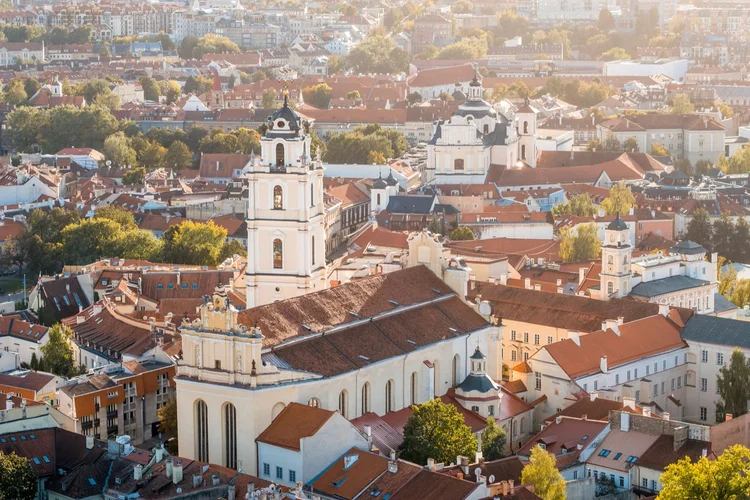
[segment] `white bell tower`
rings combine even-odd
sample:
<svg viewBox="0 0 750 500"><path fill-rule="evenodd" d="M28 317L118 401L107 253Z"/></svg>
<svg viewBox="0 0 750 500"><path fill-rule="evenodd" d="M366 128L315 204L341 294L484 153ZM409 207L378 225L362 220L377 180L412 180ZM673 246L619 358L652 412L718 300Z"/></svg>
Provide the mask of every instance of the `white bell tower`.
<svg viewBox="0 0 750 500"><path fill-rule="evenodd" d="M268 131L261 139L262 159L253 159L245 169L248 186L248 208L246 221L248 230L248 262L246 274L246 295L249 308L305 294L325 287L326 268L325 257L325 214L322 164L318 158L311 158L310 151L311 138L308 132L310 124L305 122L289 107L286 95L284 105L268 118Z"/></svg>
<svg viewBox="0 0 750 500"><path fill-rule="evenodd" d="M602 269L600 274L601 282L600 297L603 301L612 298L621 298L627 296L632 290L632 249L629 238L630 232L626 223L618 217L605 228L605 238L602 248Z"/></svg>

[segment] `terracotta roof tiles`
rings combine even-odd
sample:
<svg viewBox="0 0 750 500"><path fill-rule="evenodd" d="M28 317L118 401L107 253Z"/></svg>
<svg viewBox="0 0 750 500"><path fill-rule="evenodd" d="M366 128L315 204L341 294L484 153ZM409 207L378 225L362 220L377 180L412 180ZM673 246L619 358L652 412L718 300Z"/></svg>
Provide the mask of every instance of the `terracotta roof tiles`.
<svg viewBox="0 0 750 500"><path fill-rule="evenodd" d="M297 451L301 449L300 440L312 436L333 416L335 412L297 403L291 401L265 430L257 437L255 441Z"/></svg>

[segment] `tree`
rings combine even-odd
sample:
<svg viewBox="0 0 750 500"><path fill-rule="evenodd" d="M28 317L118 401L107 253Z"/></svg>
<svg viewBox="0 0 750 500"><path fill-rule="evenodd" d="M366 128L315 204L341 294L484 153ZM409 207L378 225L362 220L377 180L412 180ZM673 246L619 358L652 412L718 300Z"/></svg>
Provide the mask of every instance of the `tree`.
<svg viewBox="0 0 750 500"><path fill-rule="evenodd" d="M216 225L211 221L204 223L189 221L184 221L179 225L170 227L164 234L164 255L163 259L165 262L197 265L207 265L211 266L220 264L221 252L228 232L223 228Z"/></svg>
<svg viewBox="0 0 750 500"><path fill-rule="evenodd" d="M185 94L201 94L206 92L211 89L212 85L212 79L205 77L201 76L195 77L191 75L186 80L184 85L183 90Z"/></svg>
<svg viewBox="0 0 750 500"><path fill-rule="evenodd" d="M130 146L130 142L123 132L121 131L111 135L106 139L105 139L102 152L108 160L112 161L115 166L122 167L134 164L136 160L136 151Z"/></svg>
<svg viewBox="0 0 750 500"><path fill-rule="evenodd" d="M629 53L624 49L620 47L614 47L604 52L596 59L603 61L628 60L632 58Z"/></svg>
<svg viewBox="0 0 750 500"><path fill-rule="evenodd" d="M31 275L44 274L53 274L61 269L62 247L62 230L69 225L77 223L80 219L78 211L55 207L46 212L39 209L32 210L28 218L27 230L19 235L14 242L15 249L19 254L21 259L27 263L27 269Z"/></svg>
<svg viewBox="0 0 750 500"><path fill-rule="evenodd" d="M694 113L695 109L693 104L687 94L682 93L676 95L673 99L671 113L678 115L686 115Z"/></svg>
<svg viewBox="0 0 750 500"><path fill-rule="evenodd" d="M247 250L242 243L238 240L229 240L224 243L221 250L219 260L221 262L235 255L246 256L247 254Z"/></svg>
<svg viewBox="0 0 750 500"><path fill-rule="evenodd" d="M558 217L569 214L581 217L592 217L596 211L590 196L586 193L582 193L575 196L568 202L562 203L557 205L553 208L552 212L555 217Z"/></svg>
<svg viewBox="0 0 750 500"><path fill-rule="evenodd" d="M599 139L595 138L588 142L586 147L586 151L592 152L595 151L601 151L601 142Z"/></svg>
<svg viewBox="0 0 750 500"><path fill-rule="evenodd" d="M116 222L120 227L123 230L127 231L137 229L134 218L132 213L122 207L111 205L103 205L95 209L94 218L101 219L105 219Z"/></svg>
<svg viewBox="0 0 750 500"><path fill-rule="evenodd" d="M383 73L387 74L407 72L409 64L409 56L402 49L398 48L393 40L381 33L373 33L367 37L347 54L343 61L343 66L358 73Z"/></svg>
<svg viewBox="0 0 750 500"><path fill-rule="evenodd" d="M0 452L0 500L34 500L37 493L37 478L27 458L19 456L14 453L9 454Z"/></svg>
<svg viewBox="0 0 750 500"><path fill-rule="evenodd" d="M272 88L268 88L263 91L261 98L261 108L270 109L276 106L276 90Z"/></svg>
<svg viewBox="0 0 750 500"><path fill-rule="evenodd" d="M329 163L354 164L372 163L373 158L381 159L379 155L375 157L373 152L379 153L384 159L400 157L409 145L401 132L391 129L384 129L377 124L372 124L365 126L357 127L351 132L335 134L329 139L323 160ZM313 151L318 146L313 146Z"/></svg>
<svg viewBox="0 0 750 500"><path fill-rule="evenodd" d="M76 87L74 91L76 95L82 95L88 103L92 103L111 109L119 109L120 104L120 100L118 96L114 94L110 88L110 83L105 79L93 79L81 84Z"/></svg>
<svg viewBox="0 0 750 500"><path fill-rule="evenodd" d="M73 334L69 327L59 324L52 325L48 331L48 342L40 348L45 369L53 374L66 377L76 376L78 373L77 367L73 355L73 351L70 339L71 339Z"/></svg>
<svg viewBox="0 0 750 500"><path fill-rule="evenodd" d="M634 137L629 137L622 143L623 151L630 153L635 153L639 151L639 145L637 139Z"/></svg>
<svg viewBox="0 0 750 500"><path fill-rule="evenodd" d="M68 106L59 106L44 112L48 118L44 120L41 129L38 133L43 143L43 150L53 153L72 145L79 147L89 147L101 151L105 139L120 129L117 121L107 108L97 105L92 105L79 108Z"/></svg>
<svg viewBox="0 0 750 500"><path fill-rule="evenodd" d="M719 421L723 421L723 418L726 414L730 414L734 417L738 417L748 412L748 400L750 400L750 367L744 354L739 349L735 349L732 353L729 364L721 367L717 376L717 388L720 398L716 405L717 416L723 417Z"/></svg>
<svg viewBox="0 0 750 500"><path fill-rule="evenodd" d="M317 85L304 88L302 92L303 97L306 103L320 109L328 109L332 95L332 89L327 83L322 83Z"/></svg>
<svg viewBox="0 0 750 500"><path fill-rule="evenodd" d="M607 32L611 31L615 29L615 19L611 12L605 8L600 11L599 16L598 25L599 29L603 32Z"/></svg>
<svg viewBox="0 0 750 500"><path fill-rule="evenodd" d="M703 209L701 208L696 210L688 224L684 239L698 243L709 251L713 248L711 244L713 234L713 230L708 213Z"/></svg>
<svg viewBox="0 0 750 500"><path fill-rule="evenodd" d="M454 406L443 403L438 397L419 405L412 406L413 413L404 427L404 439L401 445L401 454L402 458L418 464L426 463L428 458L432 458L437 462L449 463L455 460L458 455L470 457L474 456L477 448L477 438L472 433L471 429L464 422L463 417Z"/></svg>
<svg viewBox="0 0 750 500"><path fill-rule="evenodd" d="M737 220L730 238L730 250L727 252L730 259L735 262L746 262L750 261L750 226L744 216L740 215Z"/></svg>
<svg viewBox="0 0 750 500"><path fill-rule="evenodd" d="M387 158L381 152L377 151L369 151L367 157L367 163L370 164L385 165L387 162Z"/></svg>
<svg viewBox="0 0 750 500"><path fill-rule="evenodd" d="M636 207L635 198L629 186L628 186L623 182L619 182L611 187L609 191L609 196L603 201L601 205L607 215L618 215L622 216L628 214L631 208Z"/></svg>
<svg viewBox="0 0 750 500"><path fill-rule="evenodd" d="M663 144L658 143L654 143L651 148L650 155L655 156L664 156L669 157L670 155L670 151L665 148Z"/></svg>
<svg viewBox="0 0 750 500"><path fill-rule="evenodd" d="M497 424L494 418L488 418L486 422L486 427L482 434L481 441L483 458L488 461L496 460L502 458L503 458L506 444L506 433Z"/></svg>
<svg viewBox="0 0 750 500"><path fill-rule="evenodd" d="M146 171L144 167L133 167L123 174L122 179L122 183L125 185L138 185L143 184L145 179Z"/></svg>
<svg viewBox="0 0 750 500"><path fill-rule="evenodd" d="M556 466L556 461L555 456L545 450L537 444L531 451L529 462L523 469L521 479L522 484L534 484L534 494L545 500L566 500L566 483Z"/></svg>
<svg viewBox="0 0 750 500"><path fill-rule="evenodd" d="M351 91L346 94L346 99L355 101L359 101L361 98L360 94L358 90L353 90L355 91Z"/></svg>
<svg viewBox="0 0 750 500"><path fill-rule="evenodd" d="M734 113L733 108L728 105L724 103L720 103L718 106L719 111L720 111L723 118L730 118L734 116ZM31 95L33 94L28 94Z"/></svg>
<svg viewBox="0 0 750 500"><path fill-rule="evenodd" d="M426 60L433 59L439 54L439 49L435 45L429 44L423 47L420 53L414 56L414 60Z"/></svg>
<svg viewBox="0 0 750 500"><path fill-rule="evenodd" d="M434 59L443 60L474 60L486 57L488 49L487 38L468 37L460 40L441 49L434 57Z"/></svg>
<svg viewBox="0 0 750 500"><path fill-rule="evenodd" d="M422 102L422 97L420 93L415 91L407 95L407 101L410 106L412 106L418 103Z"/></svg>
<svg viewBox="0 0 750 500"><path fill-rule="evenodd" d="M237 137L232 134L223 133L220 129L213 129L211 133L202 139L199 144L199 151L202 153L207 153L211 154L220 153L226 154L235 153L238 148L238 144Z"/></svg>
<svg viewBox="0 0 750 500"><path fill-rule="evenodd" d="M164 165L169 168L172 168L177 171L190 168L193 160L193 155L188 146L183 141L174 141L169 147L164 158Z"/></svg>
<svg viewBox="0 0 750 500"><path fill-rule="evenodd" d="M712 248L719 252L722 256L729 257L730 252L732 252L732 243L735 236L735 227L734 223L729 217L727 213L722 213L719 219L714 222L712 228L712 237L711 242Z"/></svg>
<svg viewBox="0 0 750 500"><path fill-rule="evenodd" d="M328 75L335 75L341 72L341 68L342 64L339 56L334 54L334 55L329 56L328 63Z"/></svg>
<svg viewBox="0 0 750 500"><path fill-rule="evenodd" d="M142 87L144 94L144 99L147 101L151 101L158 102L160 94L160 88L157 81L153 78L146 76L142 76L139 81Z"/></svg>
<svg viewBox="0 0 750 500"><path fill-rule="evenodd" d="M266 80L269 80L270 78L269 74L265 71L260 69L251 74L251 81L254 82L258 82Z"/></svg>
<svg viewBox="0 0 750 500"><path fill-rule="evenodd" d="M604 140L601 143L601 147L600 151L615 152L623 150L622 145L618 139L611 133L608 133Z"/></svg>
<svg viewBox="0 0 750 500"><path fill-rule="evenodd" d="M454 4L451 8L451 12L457 14L467 14L473 12L473 7L471 3L465 0L460 0Z"/></svg>
<svg viewBox="0 0 750 500"><path fill-rule="evenodd" d="M237 150L242 154L247 154L254 153L259 154L261 151L260 141L261 137L259 133L255 130L242 127L232 132L237 142Z"/></svg>
<svg viewBox="0 0 750 500"><path fill-rule="evenodd" d="M27 101L28 97L23 80L19 78L13 78L8 84L6 89L2 94L2 101L8 104L15 105L23 104Z"/></svg>
<svg viewBox="0 0 750 500"><path fill-rule="evenodd" d="M176 455L178 452L177 438L178 422L178 417L176 397L170 397L165 403L157 412L159 420L159 432L164 434L167 438L167 447L169 452Z"/></svg>
<svg viewBox="0 0 750 500"><path fill-rule="evenodd" d="M563 228L560 233L560 256L564 262L578 262L594 260L598 257L601 250L601 244L595 223L579 224L574 232L571 228Z"/></svg>
<svg viewBox="0 0 750 500"><path fill-rule="evenodd" d="M11 112L7 117L7 122L12 145L19 152L31 152L33 147L41 142L42 136L42 132L46 127L49 120L49 114L47 110L31 107L20 107Z"/></svg>
<svg viewBox="0 0 750 500"><path fill-rule="evenodd" d="M117 222L103 218L96 218L92 219L85 219L78 223L65 227L62 232L63 260L67 265L84 265L89 262L108 257L116 257L119 253L119 246L122 230Z"/></svg>
<svg viewBox="0 0 750 500"><path fill-rule="evenodd" d="M703 159L705 160L698 160L695 165L695 172L698 174L702 175L706 175L708 172L712 167L711 161Z"/></svg>
<svg viewBox="0 0 750 500"><path fill-rule="evenodd" d="M169 80L171 81L164 82L165 84L162 91L166 98L166 102L170 104L176 102L181 97L182 93L182 89L179 84L179 83L173 80Z"/></svg>
<svg viewBox="0 0 750 500"><path fill-rule="evenodd" d="M742 499L747 498L747 493L750 489L750 450L738 444L727 449L713 461L704 456L694 463L687 457L667 466L661 477L662 489L659 493L659 500L726 499Z"/></svg>
<svg viewBox="0 0 750 500"><path fill-rule="evenodd" d="M158 143L152 141L148 141L147 146L141 150L138 160L146 169L151 170L157 169L163 167L167 151L167 149Z"/></svg>
<svg viewBox="0 0 750 500"><path fill-rule="evenodd" d="M454 241L471 240L475 240L476 238L475 234L469 227L465 226L459 226L450 233L449 239Z"/></svg>

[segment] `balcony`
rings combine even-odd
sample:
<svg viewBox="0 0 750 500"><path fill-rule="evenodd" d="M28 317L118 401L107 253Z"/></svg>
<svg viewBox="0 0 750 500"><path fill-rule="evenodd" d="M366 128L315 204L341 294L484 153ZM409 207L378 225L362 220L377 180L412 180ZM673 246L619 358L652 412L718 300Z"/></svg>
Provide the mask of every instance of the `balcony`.
<svg viewBox="0 0 750 500"><path fill-rule="evenodd" d="M118 425L114 425L112 426L108 426L107 429L107 434L110 435L116 435L118 432Z"/></svg>
<svg viewBox="0 0 750 500"><path fill-rule="evenodd" d="M94 427L97 427L97 429L100 425L100 419L94 419L93 423Z"/></svg>
<svg viewBox="0 0 750 500"><path fill-rule="evenodd" d="M82 422L81 426L83 430L87 430L92 428L93 426L93 422L91 421L84 421L86 422Z"/></svg>
<svg viewBox="0 0 750 500"><path fill-rule="evenodd" d="M107 412L106 417L109 419L113 418L117 418L118 414L118 410L115 409Z"/></svg>

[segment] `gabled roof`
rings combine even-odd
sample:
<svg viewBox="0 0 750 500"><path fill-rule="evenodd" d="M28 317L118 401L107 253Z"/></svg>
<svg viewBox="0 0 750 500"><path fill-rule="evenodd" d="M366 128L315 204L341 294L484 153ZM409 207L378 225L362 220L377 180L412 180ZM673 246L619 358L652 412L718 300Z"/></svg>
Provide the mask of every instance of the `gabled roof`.
<svg viewBox="0 0 750 500"><path fill-rule="evenodd" d="M528 441L517 453L521 455L529 456L532 450L538 443L543 443L547 452L557 455L577 453L577 445L588 446L609 424L605 421L564 417L558 422L554 420L550 421L547 426Z"/></svg>
<svg viewBox="0 0 750 500"><path fill-rule="evenodd" d="M256 439L257 442L264 443L296 451L301 451L300 440L313 436L336 412L331 411L291 402Z"/></svg>
<svg viewBox="0 0 750 500"><path fill-rule="evenodd" d="M693 464L703 456L704 449L708 454L711 450L711 442L689 439L676 450L674 448L674 435L661 435L638 459L637 463L639 466L663 472L669 464L675 463L688 456Z"/></svg>
<svg viewBox="0 0 750 500"><path fill-rule="evenodd" d="M607 357L607 365L610 369L633 361L688 346L680 337L680 329L670 320L661 315L657 315L619 325L619 335L613 330L600 331L579 336L579 345L569 338L543 347L567 375L573 379L599 372L603 355Z"/></svg>
<svg viewBox="0 0 750 500"><path fill-rule="evenodd" d="M682 338L688 342L692 341L720 345L744 348L750 348L750 332L748 329L748 323L739 320L705 315L695 315L687 321L685 327L682 332Z"/></svg>
<svg viewBox="0 0 750 500"><path fill-rule="evenodd" d="M56 377L52 374L40 372L29 371L18 375L0 374L0 385L10 387L35 391L37 392L41 390Z"/></svg>

